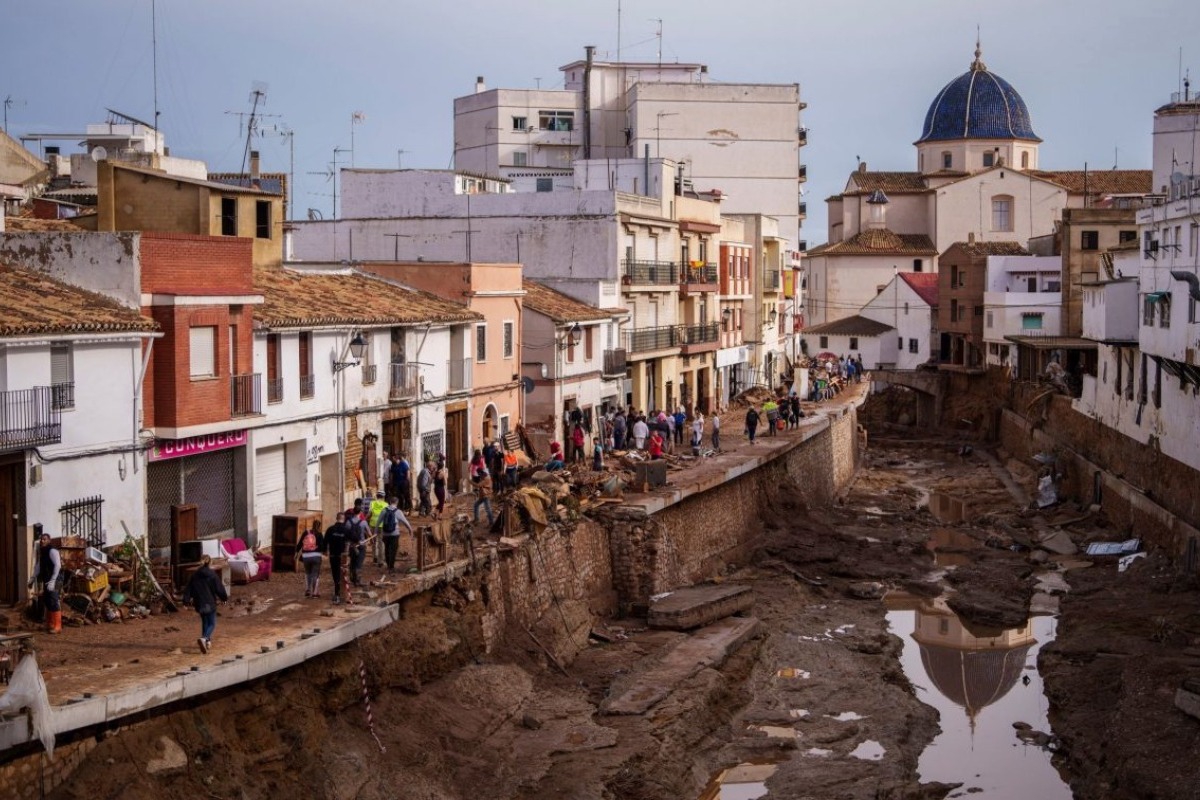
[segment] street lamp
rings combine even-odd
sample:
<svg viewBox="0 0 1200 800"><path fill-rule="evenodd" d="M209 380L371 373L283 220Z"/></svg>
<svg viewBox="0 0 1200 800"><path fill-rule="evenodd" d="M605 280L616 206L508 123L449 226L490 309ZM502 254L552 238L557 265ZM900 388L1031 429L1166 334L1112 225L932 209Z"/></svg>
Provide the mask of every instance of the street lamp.
<svg viewBox="0 0 1200 800"><path fill-rule="evenodd" d="M566 349L578 345L582 337L582 329L577 321L564 335L562 339L558 342L559 349Z"/></svg>
<svg viewBox="0 0 1200 800"><path fill-rule="evenodd" d="M349 351L350 355L353 360L347 361L334 361L333 368L335 374L340 372L346 368L359 365L366 347L366 342L360 331L355 336L349 344Z"/></svg>

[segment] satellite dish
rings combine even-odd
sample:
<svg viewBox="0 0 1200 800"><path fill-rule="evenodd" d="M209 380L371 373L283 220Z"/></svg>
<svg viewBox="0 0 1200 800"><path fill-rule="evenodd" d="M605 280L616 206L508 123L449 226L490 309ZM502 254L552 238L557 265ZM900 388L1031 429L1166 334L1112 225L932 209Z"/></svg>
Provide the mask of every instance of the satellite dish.
<svg viewBox="0 0 1200 800"><path fill-rule="evenodd" d="M99 162L107 159L108 155L107 149L102 146L96 146L91 150L90 155L91 159L95 162Z"/></svg>
<svg viewBox="0 0 1200 800"><path fill-rule="evenodd" d="M532 393L535 387L534 381L529 376L523 376L521 379L522 390L526 395Z"/></svg>

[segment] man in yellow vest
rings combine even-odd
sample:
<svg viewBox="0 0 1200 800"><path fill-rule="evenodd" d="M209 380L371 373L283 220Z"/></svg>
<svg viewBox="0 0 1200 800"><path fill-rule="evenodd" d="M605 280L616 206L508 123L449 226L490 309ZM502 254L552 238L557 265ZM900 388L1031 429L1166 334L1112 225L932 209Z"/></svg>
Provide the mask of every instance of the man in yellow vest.
<svg viewBox="0 0 1200 800"><path fill-rule="evenodd" d="M368 511L368 523L374 536L373 545L373 558L375 565L383 564L383 543L379 527L381 515L388 505L383 492L377 492L375 498L371 501Z"/></svg>

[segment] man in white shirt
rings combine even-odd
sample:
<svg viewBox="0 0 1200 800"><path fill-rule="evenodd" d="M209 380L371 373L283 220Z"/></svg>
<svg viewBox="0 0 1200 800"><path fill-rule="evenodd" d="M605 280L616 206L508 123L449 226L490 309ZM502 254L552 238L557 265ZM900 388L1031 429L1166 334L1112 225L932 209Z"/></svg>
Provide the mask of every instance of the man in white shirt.
<svg viewBox="0 0 1200 800"><path fill-rule="evenodd" d="M644 449L645 442L649 434L649 429L644 417L639 417L633 426L634 441L636 449L640 450Z"/></svg>

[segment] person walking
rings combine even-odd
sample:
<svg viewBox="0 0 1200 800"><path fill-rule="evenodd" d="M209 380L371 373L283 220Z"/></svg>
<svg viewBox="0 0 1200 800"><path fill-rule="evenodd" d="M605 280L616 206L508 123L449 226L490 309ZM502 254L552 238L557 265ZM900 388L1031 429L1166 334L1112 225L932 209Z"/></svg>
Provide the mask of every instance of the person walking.
<svg viewBox="0 0 1200 800"><path fill-rule="evenodd" d="M378 566L383 563L382 543L379 534L379 518L383 511L388 505L383 492L377 492L375 498L370 501L367 511L367 520L373 539L372 555L374 565Z"/></svg>
<svg viewBox="0 0 1200 800"><path fill-rule="evenodd" d="M41 584L41 601L45 613L46 633L57 634L61 632L62 616L59 594L62 574L61 565L61 556L58 549L51 542L51 534L43 532L39 537L37 557L37 571L34 579L29 582L32 589L35 581Z"/></svg>
<svg viewBox="0 0 1200 800"><path fill-rule="evenodd" d="M583 462L586 457L585 450L585 435L582 424L574 424L572 432L572 461L576 463Z"/></svg>
<svg viewBox="0 0 1200 800"><path fill-rule="evenodd" d="M435 467L433 460L425 461L424 466L418 475L417 486L419 500L418 515L423 516L430 516L432 510L431 493L433 488Z"/></svg>
<svg viewBox="0 0 1200 800"><path fill-rule="evenodd" d="M778 405L774 399L768 399L763 405L763 411L766 415L769 428L768 436L777 436Z"/></svg>
<svg viewBox="0 0 1200 800"><path fill-rule="evenodd" d="M340 605L343 600L343 562L348 544L347 538L348 530L345 512L340 512L336 515L335 522L326 529L323 544L323 549L329 556L331 568L331 575L333 583L333 605Z"/></svg>
<svg viewBox="0 0 1200 800"><path fill-rule="evenodd" d="M393 572L398 550L400 538L400 525L405 526L411 536L415 534L412 526L398 506L399 500L393 496L381 516L380 527L384 544L384 562L388 573ZM408 558L407 551L403 557Z"/></svg>
<svg viewBox="0 0 1200 800"><path fill-rule="evenodd" d="M407 458L403 453L394 458L392 469L392 480L395 493L400 500L400 507L406 511L411 510L411 468Z"/></svg>
<svg viewBox="0 0 1200 800"><path fill-rule="evenodd" d="M201 635L197 641L200 651L206 655L212 647L212 639L216 623L216 606L218 601L224 602L229 598L222 581L211 568L211 556L203 555L201 559L201 566L191 576L184 591L182 601L184 605L192 605L200 615L201 625Z"/></svg>
<svg viewBox="0 0 1200 800"><path fill-rule="evenodd" d="M745 419L745 430L751 445L755 443L756 430L759 423L760 417L759 412L751 405L747 412Z"/></svg>
<svg viewBox="0 0 1200 800"><path fill-rule="evenodd" d="M347 552L349 559L349 574L351 586L362 587L361 576L362 570L365 560L368 541L371 537L370 531L366 518L365 512L360 511L354 516L347 519Z"/></svg>
<svg viewBox="0 0 1200 800"><path fill-rule="evenodd" d="M485 472L482 479L476 483L476 492L477 498L474 504L473 510L475 523L479 523L479 509L482 505L487 514L489 529L494 523L494 518L490 500L493 490L492 478Z"/></svg>
<svg viewBox="0 0 1200 800"><path fill-rule="evenodd" d="M681 445L683 444L684 432L686 421L686 413L683 406L678 406L673 416L674 421L675 443Z"/></svg>
<svg viewBox="0 0 1200 800"><path fill-rule="evenodd" d="M627 428L626 417L623 411L618 410L613 420L613 446L615 450L621 451L625 449Z"/></svg>
<svg viewBox="0 0 1200 800"><path fill-rule="evenodd" d="M305 598L319 598L319 579L323 559L322 552L324 544L324 538L320 528L320 522L314 519L311 529L304 532L300 538L300 559L304 568L306 585Z"/></svg>
<svg viewBox="0 0 1200 800"><path fill-rule="evenodd" d="M720 452L720 433L721 421L719 416L715 412L712 418L711 442L714 452Z"/></svg>
<svg viewBox="0 0 1200 800"><path fill-rule="evenodd" d="M516 488L518 484L518 458L515 450L506 450L504 454L505 478L506 483L509 488Z"/></svg>
<svg viewBox="0 0 1200 800"><path fill-rule="evenodd" d="M448 472L445 463L444 456L439 456L439 461L434 476L434 495L437 501L437 505L434 514L434 519L440 519L444 511L447 495Z"/></svg>

